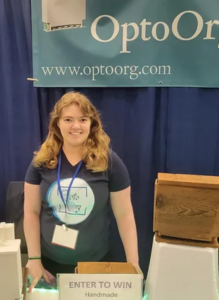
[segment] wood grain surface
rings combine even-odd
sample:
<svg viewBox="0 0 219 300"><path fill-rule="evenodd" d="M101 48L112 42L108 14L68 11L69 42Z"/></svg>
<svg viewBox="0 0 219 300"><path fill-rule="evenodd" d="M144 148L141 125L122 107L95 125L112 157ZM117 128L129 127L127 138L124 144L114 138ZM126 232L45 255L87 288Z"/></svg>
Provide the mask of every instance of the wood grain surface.
<svg viewBox="0 0 219 300"><path fill-rule="evenodd" d="M173 185L182 186L202 187L212 188L219 189L219 177L217 176L210 176L183 174L175 174L163 173L159 173L158 176L157 180L159 184Z"/></svg>
<svg viewBox="0 0 219 300"><path fill-rule="evenodd" d="M79 262L77 268L77 272L80 274L137 274L137 272L135 268L132 264L128 263L119 263L101 262Z"/></svg>
<svg viewBox="0 0 219 300"><path fill-rule="evenodd" d="M154 221L153 226L155 231L161 236L208 242L212 243L213 239L219 236L219 181L217 176L214 180L204 176L182 176L170 176L170 173L165 176L162 174L155 183L154 212ZM160 183L159 178L162 178L162 183ZM182 179L182 178L184 178L184 184ZM174 183L174 177L176 180Z"/></svg>

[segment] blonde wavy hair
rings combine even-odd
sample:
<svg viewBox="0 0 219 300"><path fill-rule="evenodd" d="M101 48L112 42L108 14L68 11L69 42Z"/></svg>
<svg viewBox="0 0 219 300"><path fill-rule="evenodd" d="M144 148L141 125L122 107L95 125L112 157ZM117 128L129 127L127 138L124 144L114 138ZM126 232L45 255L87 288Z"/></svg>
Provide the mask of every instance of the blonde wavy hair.
<svg viewBox="0 0 219 300"><path fill-rule="evenodd" d="M78 92L68 92L62 96L60 100L56 103L53 110L50 115L49 130L47 137L45 141L41 146L39 150L34 152L33 164L37 167L43 166L52 169L56 168L58 161L58 156L63 144L63 139L60 130L58 126L58 122L61 116L62 109L72 104L75 104L79 106L83 115L90 118L91 122L90 133L82 148L82 159L86 164L87 169L97 172L105 171L108 167L108 161L110 149L109 147L110 139L106 133L104 132L99 113L86 96Z"/></svg>

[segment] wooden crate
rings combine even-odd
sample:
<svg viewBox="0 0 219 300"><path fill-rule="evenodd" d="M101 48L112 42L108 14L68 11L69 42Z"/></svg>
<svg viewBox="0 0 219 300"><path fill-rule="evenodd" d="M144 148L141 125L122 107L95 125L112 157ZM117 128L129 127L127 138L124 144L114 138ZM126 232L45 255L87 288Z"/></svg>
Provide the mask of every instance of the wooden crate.
<svg viewBox="0 0 219 300"><path fill-rule="evenodd" d="M82 274L137 274L137 271L135 267L130 263L122 263L102 262L79 262L77 266L77 273Z"/></svg>
<svg viewBox="0 0 219 300"><path fill-rule="evenodd" d="M203 246L218 247L217 239L219 236L219 177L213 176L183 175L185 174L171 174L159 173L155 185L154 208L154 221L153 226L157 241L161 241L163 240L170 243L189 244L193 245L194 243Z"/></svg>

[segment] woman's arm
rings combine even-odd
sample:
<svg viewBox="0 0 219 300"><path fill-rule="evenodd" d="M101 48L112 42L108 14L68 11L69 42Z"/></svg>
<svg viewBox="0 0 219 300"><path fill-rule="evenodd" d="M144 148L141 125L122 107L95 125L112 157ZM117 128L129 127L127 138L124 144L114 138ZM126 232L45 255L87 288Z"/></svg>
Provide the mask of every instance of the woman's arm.
<svg viewBox="0 0 219 300"><path fill-rule="evenodd" d="M40 221L41 203L40 190L40 186L31 184L25 182L24 193L24 230L28 251L28 257L41 257L41 252L40 231ZM33 281L28 291L31 292L42 276L48 284L50 280L46 271L43 267L40 259L28 260L27 267L31 276L33 277Z"/></svg>
<svg viewBox="0 0 219 300"><path fill-rule="evenodd" d="M117 192L111 192L110 195L111 204L112 208L117 224L121 239L125 250L127 262L129 262L135 265L139 265L138 246L137 232L136 227L133 210L131 200L130 191L130 187L125 189Z"/></svg>
<svg viewBox="0 0 219 300"><path fill-rule="evenodd" d="M40 257L41 255L40 232L40 216L41 206L40 187L39 185L35 185L27 183L25 183L24 190L24 230L28 251L28 257Z"/></svg>

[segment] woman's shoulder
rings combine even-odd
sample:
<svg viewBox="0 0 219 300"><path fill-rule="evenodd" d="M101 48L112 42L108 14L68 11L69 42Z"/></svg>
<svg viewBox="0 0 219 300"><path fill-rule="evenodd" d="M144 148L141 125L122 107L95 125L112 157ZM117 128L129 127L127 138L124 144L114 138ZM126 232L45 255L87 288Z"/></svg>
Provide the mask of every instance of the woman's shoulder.
<svg viewBox="0 0 219 300"><path fill-rule="evenodd" d="M25 175L25 182L32 184L39 184L41 182L42 176L43 174L47 173L50 169L43 164L35 164L34 159L30 162Z"/></svg>
<svg viewBox="0 0 219 300"><path fill-rule="evenodd" d="M114 166L124 165L124 163L121 157L112 149L110 149L109 156L109 168L112 168Z"/></svg>
<svg viewBox="0 0 219 300"><path fill-rule="evenodd" d="M25 182L32 184L39 184L41 180L41 168L36 166L35 165L33 161L33 159L30 163L26 172L25 178Z"/></svg>
<svg viewBox="0 0 219 300"><path fill-rule="evenodd" d="M109 168L108 166L109 173L110 191L112 192L114 191L118 191L128 187L130 184L130 179L127 167L126 166L122 159L115 151L111 150L110 152L109 163Z"/></svg>

